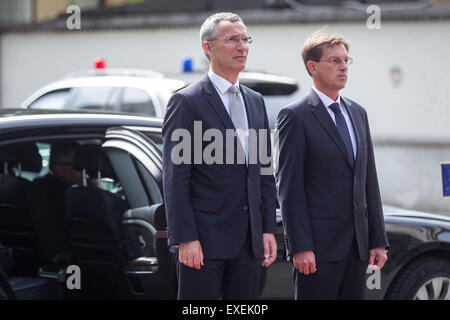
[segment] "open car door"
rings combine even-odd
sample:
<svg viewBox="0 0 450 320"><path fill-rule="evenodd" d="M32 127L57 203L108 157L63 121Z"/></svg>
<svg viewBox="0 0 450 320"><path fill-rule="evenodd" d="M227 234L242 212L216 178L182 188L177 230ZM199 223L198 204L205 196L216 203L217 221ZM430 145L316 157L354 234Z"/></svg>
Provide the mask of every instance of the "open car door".
<svg viewBox="0 0 450 320"><path fill-rule="evenodd" d="M147 136L138 129L118 127L109 129L106 134L106 140L102 145L120 182L120 191L128 202L130 209L125 212L122 219L126 249L131 258L124 272L131 288L131 298L156 299L169 299L176 298L176 288L177 288L174 259L167 246L167 231L162 186L162 160L161 153L157 145ZM156 137L161 134L154 128Z"/></svg>

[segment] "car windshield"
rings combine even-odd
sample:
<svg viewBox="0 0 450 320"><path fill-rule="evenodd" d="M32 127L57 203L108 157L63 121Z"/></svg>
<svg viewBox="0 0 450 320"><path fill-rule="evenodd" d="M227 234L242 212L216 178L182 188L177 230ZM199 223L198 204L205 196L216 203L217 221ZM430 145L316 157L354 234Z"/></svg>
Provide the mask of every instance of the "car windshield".
<svg viewBox="0 0 450 320"><path fill-rule="evenodd" d="M105 108L113 92L113 87L94 86L92 87L83 87L77 88L74 99L70 104L69 109L95 109L100 110Z"/></svg>
<svg viewBox="0 0 450 320"><path fill-rule="evenodd" d="M31 104L28 108L41 109L63 109L67 101L70 92L70 88L65 88L67 89L62 89L49 92L40 97Z"/></svg>

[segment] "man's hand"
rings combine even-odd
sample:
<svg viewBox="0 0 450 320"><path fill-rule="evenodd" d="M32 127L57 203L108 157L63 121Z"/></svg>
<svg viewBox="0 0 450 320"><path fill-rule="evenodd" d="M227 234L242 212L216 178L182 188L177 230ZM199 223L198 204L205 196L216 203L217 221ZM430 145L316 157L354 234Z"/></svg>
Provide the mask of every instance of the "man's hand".
<svg viewBox="0 0 450 320"><path fill-rule="evenodd" d="M195 240L196 241L184 242L179 244L179 261L188 267L198 269L198 270L204 265L203 260L203 255L201 245L199 241Z"/></svg>
<svg viewBox="0 0 450 320"><path fill-rule="evenodd" d="M385 247L379 247L370 250L369 265L370 266L375 265L381 270L388 259L386 252Z"/></svg>
<svg viewBox="0 0 450 320"><path fill-rule="evenodd" d="M263 259L262 266L267 267L271 265L276 259L277 255L277 245L274 234L270 233L263 233L263 241L264 255L262 259Z"/></svg>
<svg viewBox="0 0 450 320"><path fill-rule="evenodd" d="M316 272L316 267L315 256L313 251L304 251L294 254L293 259L294 267L301 273L308 275Z"/></svg>

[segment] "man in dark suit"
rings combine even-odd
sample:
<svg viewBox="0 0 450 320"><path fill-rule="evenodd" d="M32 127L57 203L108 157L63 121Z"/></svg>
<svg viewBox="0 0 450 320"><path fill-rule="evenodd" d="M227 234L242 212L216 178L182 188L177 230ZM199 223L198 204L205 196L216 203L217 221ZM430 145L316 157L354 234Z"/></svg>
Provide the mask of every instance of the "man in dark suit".
<svg viewBox="0 0 450 320"><path fill-rule="evenodd" d="M170 247L178 246L178 299L255 299L258 294L261 265L268 266L275 260L277 247L274 235L276 227L275 209L276 205L276 190L273 174L262 175L261 170L267 165L253 159L250 149L264 141L270 155L270 135L264 102L261 95L239 84L238 75L245 67L250 41L246 28L239 16L229 13L219 13L207 18L203 24L200 33L203 49L210 62L209 72L200 80L173 95L168 104L163 127L163 180ZM259 131L266 129L265 134L254 139L247 133L251 130ZM236 133L230 145L223 142L231 130ZM216 148L212 155L215 159L204 159L214 142ZM179 148L186 140L189 148ZM205 137L210 134L215 134L214 139Z"/></svg>
<svg viewBox="0 0 450 320"><path fill-rule="evenodd" d="M355 102L341 96L339 91L344 88L347 80L348 66L353 61L348 56L349 45L341 35L316 32L309 37L302 50L302 57L308 72L313 80L313 88L307 96L281 110L277 120L275 138L279 146L277 174L277 187L287 242L288 254L293 258L294 270L295 294L297 299L362 299L364 295L367 264L382 268L387 259L385 250L388 246L384 223L372 143L366 111Z"/></svg>

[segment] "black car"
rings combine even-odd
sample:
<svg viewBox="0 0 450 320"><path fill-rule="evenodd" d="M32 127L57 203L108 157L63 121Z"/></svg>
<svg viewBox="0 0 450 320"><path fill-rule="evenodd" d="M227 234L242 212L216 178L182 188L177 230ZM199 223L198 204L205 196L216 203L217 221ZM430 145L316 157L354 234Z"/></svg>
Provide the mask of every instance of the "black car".
<svg viewBox="0 0 450 320"><path fill-rule="evenodd" d="M368 269L366 281L366 299L379 300L383 299L390 300L450 300L450 217L446 216L397 208L389 206L383 206L386 231L391 246L388 252L388 260L381 271L377 274L375 270ZM281 220L281 212L277 210L277 236L278 252L277 261L267 269L266 282L260 298L267 299L293 299L294 288L292 280L292 262L287 262L284 250L284 241L283 228Z"/></svg>
<svg viewBox="0 0 450 320"><path fill-rule="evenodd" d="M174 258L167 248L167 234L162 190L161 119L139 116L95 112L0 109L0 247L0 298L20 299L175 299L177 287ZM450 217L385 207L386 228L390 243L389 260L379 275L368 272L367 299L450 299ZM38 181L48 173L52 147L62 142L76 142L78 147L71 166L84 174L82 183L72 185L61 192L44 190ZM278 224L277 239L279 247L277 261L263 273L260 298L293 299L292 266L284 257L284 240L281 216L278 211ZM55 199L63 203L62 209L56 210L50 205ZM97 181L94 186L88 184L89 179Z"/></svg>
<svg viewBox="0 0 450 320"><path fill-rule="evenodd" d="M0 118L0 160L2 171L0 178L0 261L9 284L3 291L6 296L21 299L84 299L96 298L119 299L140 299L173 298L176 291L175 273L171 254L167 251L167 238L161 181L162 158L158 146L161 142L162 119L145 117L81 112L65 112L51 113L33 110L2 110ZM90 178L97 180L97 187L82 184L69 186L62 197L58 189L48 192L36 181L48 173L51 147L64 141L79 145L71 165L83 174L84 179ZM55 201L63 201L62 211L51 210Z"/></svg>

